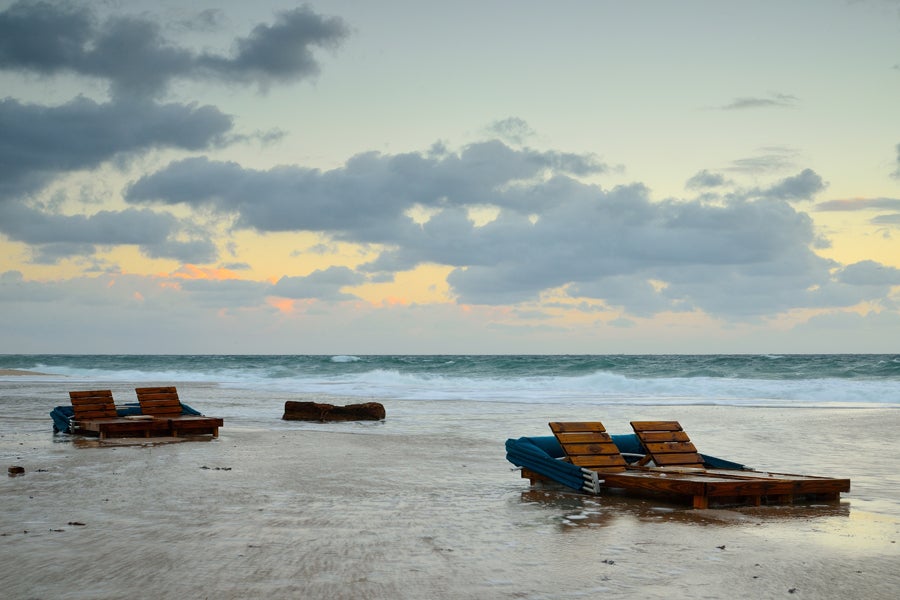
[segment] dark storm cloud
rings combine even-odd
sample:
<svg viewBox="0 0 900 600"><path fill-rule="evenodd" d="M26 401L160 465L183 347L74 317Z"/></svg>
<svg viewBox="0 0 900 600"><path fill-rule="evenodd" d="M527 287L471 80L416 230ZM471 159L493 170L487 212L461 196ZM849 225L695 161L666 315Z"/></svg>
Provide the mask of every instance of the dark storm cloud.
<svg viewBox="0 0 900 600"><path fill-rule="evenodd" d="M112 94L133 97L160 95L175 78L195 79L202 78L239 82L253 82L265 87L274 82L297 81L317 74L320 69L312 51L316 48L335 48L349 33L348 27L339 18L324 18L306 6L279 13L273 25L257 25L247 37L235 39L235 50L231 56L197 52L177 45L166 38L159 24L142 16L114 17L101 22L87 7L45 2L29 2L22 0L0 14L0 68L50 75L67 72L109 80ZM217 13L207 13L207 18L217 18Z"/></svg>
<svg viewBox="0 0 900 600"><path fill-rule="evenodd" d="M21 103L8 97L0 103L0 199L36 190L57 174L83 169L91 169L122 154L138 153L151 148L178 148L186 150L199 150L221 141L232 125L232 119L211 106L122 102L100 103L84 98L77 98L63 105L53 107Z"/></svg>

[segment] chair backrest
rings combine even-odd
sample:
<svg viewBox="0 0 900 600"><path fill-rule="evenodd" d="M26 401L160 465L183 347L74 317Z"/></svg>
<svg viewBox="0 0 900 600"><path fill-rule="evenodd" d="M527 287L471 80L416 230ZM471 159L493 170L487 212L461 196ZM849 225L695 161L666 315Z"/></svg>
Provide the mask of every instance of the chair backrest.
<svg viewBox="0 0 900 600"><path fill-rule="evenodd" d="M677 421L632 421L631 426L644 447L648 455L658 467L677 467L704 468L703 460L692 443L688 435Z"/></svg>
<svg viewBox="0 0 900 600"><path fill-rule="evenodd" d="M115 418L118 416L115 404L111 390L95 390L91 391L69 391L70 400L73 408L73 415L76 420L87 420L107 418Z"/></svg>
<svg viewBox="0 0 900 600"><path fill-rule="evenodd" d="M182 407L175 387L153 387L149 388L135 388L142 414L162 417L167 417L180 416L182 413Z"/></svg>
<svg viewBox="0 0 900 600"><path fill-rule="evenodd" d="M574 465L586 468L599 473L613 473L625 471L627 465L618 448L600 422L552 422L548 424L560 444L568 460Z"/></svg>

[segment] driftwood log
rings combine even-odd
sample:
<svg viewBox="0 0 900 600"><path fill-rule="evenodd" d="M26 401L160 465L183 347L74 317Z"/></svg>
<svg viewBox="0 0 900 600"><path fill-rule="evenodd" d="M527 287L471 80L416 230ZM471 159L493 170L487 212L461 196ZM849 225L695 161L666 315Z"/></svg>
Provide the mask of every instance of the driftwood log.
<svg viewBox="0 0 900 600"><path fill-rule="evenodd" d="M326 421L384 420L386 415L383 405L376 402L371 402L341 406L312 402L286 401L283 420Z"/></svg>

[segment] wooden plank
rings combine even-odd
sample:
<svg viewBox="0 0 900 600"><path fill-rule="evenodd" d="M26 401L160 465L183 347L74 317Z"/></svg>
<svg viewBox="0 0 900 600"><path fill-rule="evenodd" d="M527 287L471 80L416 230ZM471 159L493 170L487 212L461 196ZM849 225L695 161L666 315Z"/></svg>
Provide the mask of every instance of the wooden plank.
<svg viewBox="0 0 900 600"><path fill-rule="evenodd" d="M653 454L660 453L695 453L698 451L691 442L687 441L688 442L644 442L644 445L647 450Z"/></svg>
<svg viewBox="0 0 900 600"><path fill-rule="evenodd" d="M575 456L569 460L575 465L581 467L600 473L621 472L627 470L627 465L624 465L614 460L610 460L609 457Z"/></svg>
<svg viewBox="0 0 900 600"><path fill-rule="evenodd" d="M574 432L570 433L560 433L556 435L559 442L567 445L571 444L588 443L612 443L611 439L608 435L595 432L577 433Z"/></svg>
<svg viewBox="0 0 900 600"><path fill-rule="evenodd" d="M567 443L565 449L567 454L572 455L580 455L589 454L596 455L600 454L607 455L614 455L619 454L618 447L611 441L607 443L588 443L584 444L574 443Z"/></svg>
<svg viewBox="0 0 900 600"><path fill-rule="evenodd" d="M631 425L635 432L652 431L681 431L683 430L679 422L675 421L632 421Z"/></svg>
<svg viewBox="0 0 900 600"><path fill-rule="evenodd" d="M665 442L672 441L689 442L690 439L686 432L682 431L675 432L659 431L640 431L639 438L647 442Z"/></svg>
<svg viewBox="0 0 900 600"><path fill-rule="evenodd" d="M665 453L661 454L653 454L653 460L657 466L661 467L676 466L686 466L693 465L702 468L703 460L699 454L695 453L678 453L668 454Z"/></svg>
<svg viewBox="0 0 900 600"><path fill-rule="evenodd" d="M553 432L568 432L572 431L579 432L593 431L600 432L606 432L605 428L602 423L598 422L552 422L549 424Z"/></svg>

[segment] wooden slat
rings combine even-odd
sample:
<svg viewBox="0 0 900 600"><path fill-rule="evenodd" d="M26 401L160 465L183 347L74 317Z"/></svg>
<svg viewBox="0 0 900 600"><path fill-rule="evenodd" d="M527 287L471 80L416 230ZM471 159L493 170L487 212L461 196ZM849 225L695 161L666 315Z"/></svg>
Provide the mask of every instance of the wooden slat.
<svg viewBox="0 0 900 600"><path fill-rule="evenodd" d="M644 445L647 450L654 454L661 453L696 453L697 451L693 444L689 441L684 442L645 442Z"/></svg>
<svg viewBox="0 0 900 600"><path fill-rule="evenodd" d="M680 466L684 467L689 466L698 468L702 468L704 463L702 457L696 453L691 453L687 454L681 453L679 454L657 454L653 455L653 459L657 466L663 467L674 466Z"/></svg>
<svg viewBox="0 0 900 600"><path fill-rule="evenodd" d="M683 431L683 430L679 422L675 421L632 421L631 425L635 432L652 431Z"/></svg>
<svg viewBox="0 0 900 600"><path fill-rule="evenodd" d="M586 432L582 433L576 432L565 432L556 434L557 439L566 444L587 443L612 443L611 437L607 433L593 432Z"/></svg>
<svg viewBox="0 0 900 600"><path fill-rule="evenodd" d="M589 431L604 433L606 432L605 428L602 423L598 422L551 422L550 426L554 433L561 432L591 432Z"/></svg>
<svg viewBox="0 0 900 600"><path fill-rule="evenodd" d="M611 441L607 443L588 443L584 444L574 443L566 443L566 450L569 455L594 455L598 454L605 455L614 455L619 453L618 447Z"/></svg>
<svg viewBox="0 0 900 600"><path fill-rule="evenodd" d="M689 442L690 439L686 432L682 431L673 432L665 431L641 431L640 433L641 439L647 442L663 442L674 441Z"/></svg>

